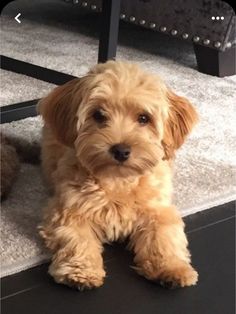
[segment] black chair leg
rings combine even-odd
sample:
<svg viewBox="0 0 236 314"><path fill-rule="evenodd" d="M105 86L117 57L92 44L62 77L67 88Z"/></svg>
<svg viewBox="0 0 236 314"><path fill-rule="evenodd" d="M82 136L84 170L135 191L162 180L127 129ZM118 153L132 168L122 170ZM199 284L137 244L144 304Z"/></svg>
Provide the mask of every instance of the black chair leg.
<svg viewBox="0 0 236 314"><path fill-rule="evenodd" d="M103 0L102 9L102 15L100 36L99 45L98 62L105 62L110 59L115 59L116 55L117 44L118 38L119 23L120 9L120 0Z"/></svg>
<svg viewBox="0 0 236 314"><path fill-rule="evenodd" d="M235 47L228 49L224 51L219 51L215 49L198 45L194 44L194 49L197 61L198 69L200 72L220 77L228 76L236 74L236 51Z"/></svg>

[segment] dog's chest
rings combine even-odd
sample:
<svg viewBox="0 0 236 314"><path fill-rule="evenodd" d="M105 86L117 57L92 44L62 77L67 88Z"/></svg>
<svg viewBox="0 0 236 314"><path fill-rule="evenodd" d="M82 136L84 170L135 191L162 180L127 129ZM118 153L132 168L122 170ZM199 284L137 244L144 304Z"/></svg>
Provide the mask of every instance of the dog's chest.
<svg viewBox="0 0 236 314"><path fill-rule="evenodd" d="M122 206L121 204L110 203L106 208L104 208L101 214L101 219L103 223L103 233L106 240L110 242L115 241L119 239L124 239L132 232L134 220L135 220L135 212L133 212L130 208L126 206Z"/></svg>

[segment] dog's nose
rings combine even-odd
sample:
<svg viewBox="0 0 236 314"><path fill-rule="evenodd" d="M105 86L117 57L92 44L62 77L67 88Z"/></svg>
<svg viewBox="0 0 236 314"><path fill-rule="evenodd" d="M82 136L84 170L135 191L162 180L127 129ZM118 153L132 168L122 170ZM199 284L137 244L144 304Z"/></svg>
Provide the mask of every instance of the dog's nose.
<svg viewBox="0 0 236 314"><path fill-rule="evenodd" d="M115 159L120 162L124 162L125 161L129 158L131 150L130 146L129 146L125 144L117 144L115 145L114 145L110 148L110 152L114 158Z"/></svg>

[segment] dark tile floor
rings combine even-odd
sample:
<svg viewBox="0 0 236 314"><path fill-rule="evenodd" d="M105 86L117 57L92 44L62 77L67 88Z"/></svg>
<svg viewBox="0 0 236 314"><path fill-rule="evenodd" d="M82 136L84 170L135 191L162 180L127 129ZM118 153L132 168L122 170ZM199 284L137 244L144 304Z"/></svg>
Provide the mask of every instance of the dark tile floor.
<svg viewBox="0 0 236 314"><path fill-rule="evenodd" d="M166 290L138 276L128 265L132 265L132 255L124 249L124 245L115 245L106 248L104 257L107 271L107 276L104 286L96 290L81 292L67 288L66 286L55 284L47 274L47 264L2 279L2 314L26 314L30 313L37 314L94 314L119 314L133 314L150 314L154 313L167 314L235 314L235 308L235 201L215 208L189 216L185 220L194 265L198 271L200 276L198 286L174 290Z"/></svg>

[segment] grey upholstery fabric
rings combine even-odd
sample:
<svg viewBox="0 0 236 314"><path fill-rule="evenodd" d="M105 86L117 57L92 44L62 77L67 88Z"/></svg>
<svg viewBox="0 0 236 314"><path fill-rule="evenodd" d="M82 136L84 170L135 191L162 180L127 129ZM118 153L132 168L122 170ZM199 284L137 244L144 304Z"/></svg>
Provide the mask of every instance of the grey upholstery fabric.
<svg viewBox="0 0 236 314"><path fill-rule="evenodd" d="M121 0L121 17L123 20L149 28L155 31L160 31L172 36L178 37L188 41L193 41L197 44L211 47L222 51L236 45L235 23L236 17L233 8L226 2L219 0L167 0L163 1L159 0ZM96 11L101 11L102 0L89 0L85 1L79 0L67 0L67 2L75 3L82 7ZM220 17L219 21L216 17Z"/></svg>

